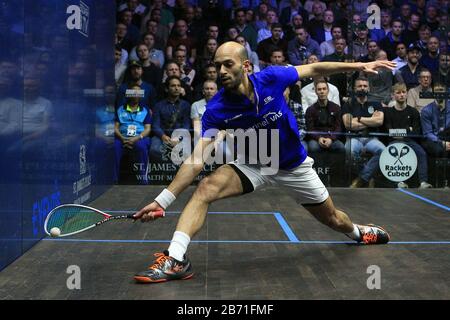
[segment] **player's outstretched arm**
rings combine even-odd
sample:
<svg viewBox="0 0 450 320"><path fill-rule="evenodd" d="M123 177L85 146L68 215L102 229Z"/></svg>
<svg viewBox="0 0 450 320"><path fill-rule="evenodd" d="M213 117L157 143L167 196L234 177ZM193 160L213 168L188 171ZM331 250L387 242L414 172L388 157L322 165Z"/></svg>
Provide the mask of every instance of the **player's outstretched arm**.
<svg viewBox="0 0 450 320"><path fill-rule="evenodd" d="M200 139L189 158L186 159L180 168L171 184L158 195L155 200L137 212L134 216L135 219L139 219L143 222L153 220L153 212L161 209L165 210L176 198L181 193L191 184L201 171L205 162L204 151L213 140L209 139Z"/></svg>
<svg viewBox="0 0 450 320"><path fill-rule="evenodd" d="M397 63L389 61L380 60L366 63L358 62L351 63L341 62L319 62L305 65L297 66L296 69L298 73L300 78L306 78L322 76L327 76L333 74L345 72L349 72L360 71L365 72L371 74L377 74L379 69L385 69L394 70Z"/></svg>

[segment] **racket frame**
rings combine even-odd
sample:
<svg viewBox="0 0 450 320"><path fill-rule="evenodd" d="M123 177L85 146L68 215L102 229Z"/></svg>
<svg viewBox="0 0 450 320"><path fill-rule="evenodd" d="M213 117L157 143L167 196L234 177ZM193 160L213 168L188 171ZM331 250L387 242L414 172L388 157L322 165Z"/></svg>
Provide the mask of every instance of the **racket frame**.
<svg viewBox="0 0 450 320"><path fill-rule="evenodd" d="M47 227L48 226L48 222L53 213L58 210L65 207L77 207L87 209L98 213L104 216L104 219L85 228L69 233L58 236L59 237L64 237L76 234L88 230L106 222L111 220L118 219L134 219L132 214L126 215L121 215L113 216L102 211L98 209L84 205L78 204L64 204L56 207L50 211L45 220L44 225L44 230L47 235L51 236L51 235Z"/></svg>

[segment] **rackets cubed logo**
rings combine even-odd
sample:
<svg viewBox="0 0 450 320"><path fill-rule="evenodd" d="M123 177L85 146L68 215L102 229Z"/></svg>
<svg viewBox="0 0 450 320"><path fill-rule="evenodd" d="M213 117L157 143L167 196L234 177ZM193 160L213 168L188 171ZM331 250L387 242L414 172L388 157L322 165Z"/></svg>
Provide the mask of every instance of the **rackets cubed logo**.
<svg viewBox="0 0 450 320"><path fill-rule="evenodd" d="M79 31L83 36L88 37L89 19L89 6L82 1L80 1L79 5L71 5L67 7L66 13L71 15L66 19L66 25L69 30L73 30L75 29Z"/></svg>
<svg viewBox="0 0 450 320"><path fill-rule="evenodd" d="M413 176L417 168L417 157L413 149L407 145L402 143L395 143L386 147L386 148L381 154L379 163L381 171L386 178L391 181L398 182L406 181Z"/></svg>

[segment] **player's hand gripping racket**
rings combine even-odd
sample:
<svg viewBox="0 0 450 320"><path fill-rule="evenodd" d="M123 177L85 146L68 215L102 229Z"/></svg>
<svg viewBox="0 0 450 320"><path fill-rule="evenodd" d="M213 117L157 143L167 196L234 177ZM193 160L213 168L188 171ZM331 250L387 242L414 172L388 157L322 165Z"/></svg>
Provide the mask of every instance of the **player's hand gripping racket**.
<svg viewBox="0 0 450 320"><path fill-rule="evenodd" d="M109 221L124 219L134 219L133 214L125 215L117 215L113 216L94 208L82 205L74 204L64 204L55 208L48 214L44 224L44 230L49 235L63 237L73 235L90 229ZM161 209L152 213L154 219L166 216L165 215L165 211ZM58 228L59 230L57 235L51 233L52 228Z"/></svg>

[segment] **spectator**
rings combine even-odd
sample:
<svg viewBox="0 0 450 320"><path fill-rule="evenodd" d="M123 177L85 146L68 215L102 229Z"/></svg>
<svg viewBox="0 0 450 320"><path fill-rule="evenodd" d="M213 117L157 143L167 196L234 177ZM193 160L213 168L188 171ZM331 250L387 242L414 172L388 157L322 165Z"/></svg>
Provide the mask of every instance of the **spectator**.
<svg viewBox="0 0 450 320"><path fill-rule="evenodd" d="M393 76L391 71L386 69L381 69L375 74L368 74L367 76L369 83L370 91L368 95L368 100L372 102L380 102L384 107L388 105L391 98L391 89L393 82ZM376 60L387 60L386 52L379 50L376 56Z"/></svg>
<svg viewBox="0 0 450 320"><path fill-rule="evenodd" d="M424 107L421 112L421 121L424 138L423 145L424 148L430 156L437 157L448 157L450 154L450 100L436 99L434 102ZM435 93L445 93L446 89L445 86L439 83L434 83L433 88Z"/></svg>
<svg viewBox="0 0 450 320"><path fill-rule="evenodd" d="M131 88L137 84L144 92L144 97L140 101L141 105L150 109L155 105L156 99L156 93L155 89L151 84L146 82L142 80L143 71L142 64L137 61L130 61L127 71L129 75L128 79L119 87L117 94L116 107L126 104L126 90Z"/></svg>
<svg viewBox="0 0 450 320"><path fill-rule="evenodd" d="M439 26L439 15L437 7L433 5L428 5L426 9L426 12L425 23L430 27L431 31L432 32L436 30Z"/></svg>
<svg viewBox="0 0 450 320"><path fill-rule="evenodd" d="M128 36L127 38L128 28L124 23L117 23L116 28L116 35L115 33L116 41L116 45L118 45L122 48L128 52L133 48L136 43L132 41Z"/></svg>
<svg viewBox="0 0 450 320"><path fill-rule="evenodd" d="M284 25L284 32L283 30L284 35L283 39L284 39L289 42L293 39L294 39L296 35L295 32L296 29L302 27L305 20L304 20L300 14L297 14L292 17L291 22L289 25Z"/></svg>
<svg viewBox="0 0 450 320"><path fill-rule="evenodd" d="M133 12L133 14L143 15L146 11L147 9L145 5L141 4L139 0L127 0L127 1L118 6L118 12L120 12L126 9L127 9Z"/></svg>
<svg viewBox="0 0 450 320"><path fill-rule="evenodd" d="M359 23L355 28L355 32L357 37L352 46L353 51L352 54L355 60L359 60L362 57L368 54L367 44L368 42L368 31L367 27L365 23Z"/></svg>
<svg viewBox="0 0 450 320"><path fill-rule="evenodd" d="M278 23L273 23L271 26L271 30L272 32L270 37L258 43L257 49L257 53L259 58L259 62L262 69L263 68L270 64L270 57L273 51L279 49L284 52L288 52L287 51L288 42L282 38L283 31L282 30L282 25Z"/></svg>
<svg viewBox="0 0 450 320"><path fill-rule="evenodd" d="M270 65L286 66L285 58L283 50L279 49L274 49L271 54L270 57Z"/></svg>
<svg viewBox="0 0 450 320"><path fill-rule="evenodd" d="M365 21L367 20L368 16L367 9L372 1L370 0L353 0L351 1L352 9L351 7L353 13L360 15L362 20Z"/></svg>
<svg viewBox="0 0 450 320"><path fill-rule="evenodd" d="M260 70L259 62L259 58L256 52L251 50L251 48L249 44L246 40L244 36L240 35L235 39L235 40L246 48L248 57L251 63L253 64L254 68L254 72L259 72Z"/></svg>
<svg viewBox="0 0 450 320"><path fill-rule="evenodd" d="M303 26L295 30L296 34L296 38L295 38L288 43L288 55L290 63L295 66L304 64L306 59L312 54L315 54L319 59L321 58L319 46L317 42L310 38L309 34Z"/></svg>
<svg viewBox="0 0 450 320"><path fill-rule="evenodd" d="M398 43L402 42L402 40L401 36L403 28L403 24L401 20L393 20L391 26L392 30L388 33L386 37L379 42L379 44L380 48L386 52L389 60L393 60L396 56L395 52L395 48Z"/></svg>
<svg viewBox="0 0 450 320"><path fill-rule="evenodd" d="M420 135L421 131L420 114L416 109L408 105L406 101L407 91L406 85L402 83L396 83L393 88L393 95L395 102L394 108L386 108L384 115L384 123L385 129L389 132L390 129L404 129L408 135ZM433 187L428 182L428 171L427 156L423 148L416 142L414 138L408 137L389 137L389 144L400 142L410 146L414 151L418 160L418 174L421 189ZM399 183L399 187L408 187L405 182Z"/></svg>
<svg viewBox="0 0 450 320"><path fill-rule="evenodd" d="M343 30L347 30L348 23L347 19L348 5L348 0L336 0L338 1L334 1L329 4L329 10L330 8L333 12L335 16L336 25L340 25Z"/></svg>
<svg viewBox="0 0 450 320"><path fill-rule="evenodd" d="M149 58L151 63L155 66L161 69L164 65L164 60L165 62L163 51L159 50L155 48L155 36L151 33L147 33L143 35L142 40L142 44L144 44L147 46L149 53ZM130 60L139 60L139 58L136 52L136 47L134 47L131 51L129 57Z"/></svg>
<svg viewBox="0 0 450 320"><path fill-rule="evenodd" d="M219 42L219 24L217 23L210 23L207 28L206 35L202 37L200 41L198 41L197 52L202 52L203 48L205 47L208 40L211 39L215 39L218 44Z"/></svg>
<svg viewBox="0 0 450 320"><path fill-rule="evenodd" d="M388 10L381 10L381 28L374 28L370 30L370 39L376 41L377 43L383 39L390 33L392 29L391 28L392 16L390 11Z"/></svg>
<svg viewBox="0 0 450 320"><path fill-rule="evenodd" d="M322 61L341 62L345 62L351 59L349 56L345 54L346 42L345 38L338 38L334 40L335 52L332 54L325 57ZM347 75L345 72L340 74L334 74L329 77L329 82L335 86L336 86L339 92L341 99L347 96ZM336 103L340 106L342 103Z"/></svg>
<svg viewBox="0 0 450 320"><path fill-rule="evenodd" d="M318 98L317 102L310 106L306 111L306 123L308 132L314 131L317 132L329 132L328 134L322 133L309 134L308 151L312 154L327 151L341 153L345 152L344 144L338 140L338 136L334 133L341 131L340 106L328 100L328 84L324 78L315 81L315 92Z"/></svg>
<svg viewBox="0 0 450 320"><path fill-rule="evenodd" d="M308 84L301 89L301 97L302 105L305 111L312 105L317 102L318 97L316 93L315 84L316 78L315 81ZM328 93L327 100L339 106L340 106L340 98L338 88L332 84L327 81L327 88Z"/></svg>
<svg viewBox="0 0 450 320"><path fill-rule="evenodd" d="M434 99L420 98L420 94L425 92L432 93L432 86L431 88L432 80L432 75L429 70L425 69L420 70L419 77L419 85L416 87L410 89L407 94L407 105L415 109L420 113L423 108L430 103L434 102Z"/></svg>
<svg viewBox="0 0 450 320"><path fill-rule="evenodd" d="M396 19L398 19L402 21L403 25L407 25L409 23L412 12L411 5L408 3L403 3L400 8L400 12L398 16L396 16Z"/></svg>
<svg viewBox="0 0 450 320"><path fill-rule="evenodd" d="M155 65L152 61L150 57L150 53L148 48L145 43L140 43L136 48L136 53L143 70L142 79L144 81L151 84L155 89L161 81L162 77L162 70ZM126 81L128 81L129 73L126 77Z"/></svg>
<svg viewBox="0 0 450 320"><path fill-rule="evenodd" d="M446 52L448 53L441 53L439 57L439 70L433 74L433 81L435 82L439 82L443 84L448 87L450 87L450 77L449 73L450 69L450 52Z"/></svg>
<svg viewBox="0 0 450 320"><path fill-rule="evenodd" d="M235 22L234 26L237 30L240 35L244 36L253 51L256 51L258 40L258 32L254 27L253 25L247 23L246 17L246 13L244 9L238 9L235 14Z"/></svg>
<svg viewBox="0 0 450 320"><path fill-rule="evenodd" d="M299 80L296 83L286 88L284 95L289 107L296 119L296 121L299 131L299 135L303 146L305 150L308 150L307 143L304 139L305 139L307 127L306 126L305 112L301 104L301 95L300 90L301 84Z"/></svg>
<svg viewBox="0 0 450 320"><path fill-rule="evenodd" d="M185 141L170 137L175 129L190 129L190 103L182 99L181 96L182 82L177 76L169 76L165 82L167 97L156 104L152 123L154 135L151 141L150 156L152 162L159 162L163 160L167 160L167 152L179 143L192 143L189 141Z"/></svg>
<svg viewBox="0 0 450 320"><path fill-rule="evenodd" d="M301 5L300 1L298 0L290 0L289 5L285 7L281 10L280 19L279 19L281 24L286 26L291 24L292 20L292 18L296 15L300 15L303 21L308 21L309 19L309 14Z"/></svg>
<svg viewBox="0 0 450 320"><path fill-rule="evenodd" d="M420 49L421 54L425 54L427 50L427 43L431 36L431 30L429 26L427 25L421 25L421 27L419 29L419 39L414 45L419 47Z"/></svg>
<svg viewBox="0 0 450 320"><path fill-rule="evenodd" d="M311 19L314 17L313 14L313 8L314 4L319 4L323 12L324 11L327 9L327 8L325 3L319 0L306 0L305 4L304 5L305 10L310 14L309 18Z"/></svg>
<svg viewBox="0 0 450 320"><path fill-rule="evenodd" d="M391 60L396 63L396 66L394 70L393 69L393 74L396 75L400 68L401 68L407 64L407 52L405 43L399 42L396 47L396 52L397 56L395 59Z"/></svg>
<svg viewBox="0 0 450 320"><path fill-rule="evenodd" d="M406 28L402 32L402 33L401 37L406 46L408 46L413 43L417 42L419 39L418 33L420 26L420 22L421 18L419 14L415 13L412 13L410 17Z"/></svg>
<svg viewBox="0 0 450 320"><path fill-rule="evenodd" d="M324 14L325 9L322 7L320 3L317 2L312 4L312 17L310 14L310 18L306 25L308 29L309 30L313 30L323 24Z"/></svg>
<svg viewBox="0 0 450 320"><path fill-rule="evenodd" d="M122 84L127 67L126 65L122 64L121 60L122 54L122 50L120 46L116 45L115 48L115 78L116 88L117 88Z"/></svg>
<svg viewBox="0 0 450 320"><path fill-rule="evenodd" d="M202 71L202 80L198 82L194 89L194 100L197 101L202 99L203 97L203 87L204 81L211 81L215 82L218 89L222 88L218 85L218 74L215 65L212 63L204 68Z"/></svg>
<svg viewBox="0 0 450 320"><path fill-rule="evenodd" d="M131 10L126 9L119 13L119 21L127 26L127 36L133 43L137 43L139 41L140 35L140 31L139 27L135 24L133 22L133 14Z"/></svg>
<svg viewBox="0 0 450 320"><path fill-rule="evenodd" d="M196 57L196 46L195 39L187 35L187 23L183 20L177 20L174 27L174 32L172 36L170 36L167 43L166 54L167 59L172 59L174 51L179 44L182 44L186 46L187 50L186 54L188 58L190 64L194 65Z"/></svg>
<svg viewBox="0 0 450 320"><path fill-rule="evenodd" d="M372 103L368 101L369 85L367 78L360 77L356 79L354 88L356 97L352 99L342 107L342 115L343 123L347 131L361 135L361 137L348 137L345 146L347 154L352 159L359 159L364 151L372 154L370 160L364 165L357 178L352 181L351 188L358 188L368 184L368 182L370 187L374 184L370 181L378 169L380 155L385 148L384 144L375 137L368 136L369 133L377 132L383 124L384 115L382 105L376 102Z"/></svg>
<svg viewBox="0 0 450 320"><path fill-rule="evenodd" d="M196 71L198 71L202 70L207 66L214 62L214 56L217 49L218 45L217 39L213 38L209 38L206 42L206 44L202 51L201 55L197 58L197 62Z"/></svg>
<svg viewBox="0 0 450 320"><path fill-rule="evenodd" d="M323 19L322 22L317 25L311 29L310 28L311 37L315 40L320 44L326 41L332 40L333 36L332 35L332 29L334 22L334 13L330 10L325 10L323 15Z"/></svg>
<svg viewBox="0 0 450 320"><path fill-rule="evenodd" d="M414 45L407 48L407 56L408 60L407 65L399 69L396 75L396 79L398 82L402 82L406 84L408 90L419 85L418 77L422 67L419 63L420 52L420 48Z"/></svg>
<svg viewBox="0 0 450 320"><path fill-rule="evenodd" d="M206 105L211 98L216 94L218 90L216 82L211 80L207 80L202 84L203 88L202 91L203 95L203 99L200 100L193 103L191 107L191 111L190 116L192 120L192 126L194 130L194 139L195 143L201 136L201 120L202 116L206 109Z"/></svg>
<svg viewBox="0 0 450 320"><path fill-rule="evenodd" d="M278 19L276 11L272 9L269 9L266 15L266 20L265 18L266 23L265 27L258 30L257 43L259 43L265 39L270 38L272 35L271 31L272 25L272 24L276 23Z"/></svg>
<svg viewBox="0 0 450 320"><path fill-rule="evenodd" d="M170 30L173 28L175 20L170 7L164 4L164 0L154 0L152 1L153 5L149 8L149 14L150 14L156 9L160 10L160 19L159 23L166 27ZM148 14L144 17L143 21L147 20L149 19Z"/></svg>
<svg viewBox="0 0 450 320"><path fill-rule="evenodd" d="M300 84L300 88L304 88L305 87L309 84L313 82L313 78L312 77L306 78L307 77L302 77L300 80L301 86ZM309 64L319 62L319 58L315 54L311 54L306 60L306 64ZM315 94L313 87L312 90L307 94ZM311 104L315 102L315 100L311 103ZM315 96L314 100L316 98Z"/></svg>
<svg viewBox="0 0 450 320"><path fill-rule="evenodd" d="M323 57L325 57L334 53L335 51L334 41L339 38L343 38L342 29L340 26L333 26L331 29L331 34L332 38L333 39L322 42L319 47L320 47L321 55ZM347 47L346 46L343 53L347 53Z"/></svg>
<svg viewBox="0 0 450 320"><path fill-rule="evenodd" d="M158 101L164 98L166 92L166 88L165 83L168 77L175 76L181 79L182 75L181 69L178 63L174 61L169 61L166 65L164 71L162 82L158 88ZM190 85L183 81L182 80L181 98L188 101L189 103L193 103L193 91Z"/></svg>
<svg viewBox="0 0 450 320"><path fill-rule="evenodd" d="M146 184L148 183L147 177L148 151L150 144L149 136L151 129L151 114L149 110L139 103L141 98L135 96L126 98L126 103L120 106L117 110L115 120L115 165L114 180L116 183L119 181L120 165L124 149L132 150L137 159L134 163L139 163L139 182ZM134 85L129 88L135 90L141 90L141 86Z"/></svg>
<svg viewBox="0 0 450 320"><path fill-rule="evenodd" d="M359 58L358 61L363 62L369 62L374 61L376 60L376 56L380 48L377 43L377 42L373 40L369 40L367 43L367 55L365 55Z"/></svg>
<svg viewBox="0 0 450 320"><path fill-rule="evenodd" d="M181 76L181 81L189 86L191 86L195 77L196 72L192 65L188 62L186 54L186 51L181 49L176 49L174 53L174 61L180 66Z"/></svg>
<svg viewBox="0 0 450 320"><path fill-rule="evenodd" d="M427 53L423 55L419 61L421 65L429 70L433 73L437 72L439 68L439 40L437 37L431 36L433 37L430 37L427 43Z"/></svg>
<svg viewBox="0 0 450 320"><path fill-rule="evenodd" d="M141 29L141 33L149 32L155 35L156 39L156 47L161 50L165 49L167 42L169 37L170 31L169 27L161 23L161 9L152 9L150 17L145 23L142 23Z"/></svg>

